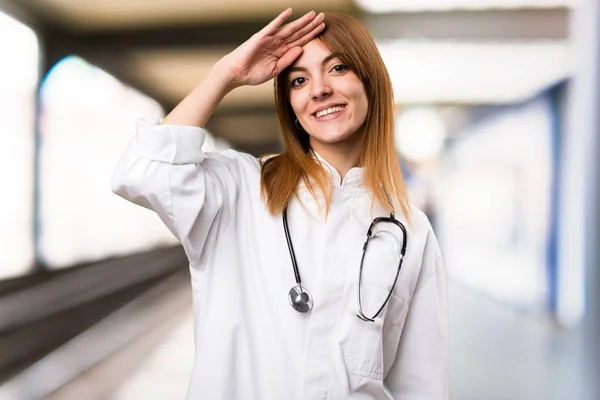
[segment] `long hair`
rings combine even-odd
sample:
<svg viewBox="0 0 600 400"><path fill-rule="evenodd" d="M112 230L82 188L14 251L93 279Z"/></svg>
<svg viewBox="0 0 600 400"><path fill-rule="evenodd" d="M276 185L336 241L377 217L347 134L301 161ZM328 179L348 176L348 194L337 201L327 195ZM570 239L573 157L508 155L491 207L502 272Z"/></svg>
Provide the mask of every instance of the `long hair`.
<svg viewBox="0 0 600 400"><path fill-rule="evenodd" d="M408 196L395 150L394 131L394 99L390 77L372 37L358 20L346 14L328 13L325 16L325 28L316 39L322 41L332 52L340 54L339 58L355 73L362 82L368 99L368 112L361 131L365 135L363 150L359 160L359 165L364 168L364 183L373 195L373 200L389 211L398 211L398 206L406 217L410 217ZM298 197L298 185L302 179L313 196L317 200L316 189L324 194L326 211L328 213L333 187L330 176L311 153L309 135L295 125L295 115L291 105L288 80L289 68L280 73L274 81L275 103L285 148L282 154L268 158L262 158L261 181L261 194L266 203L267 208L272 215L280 214L293 196Z"/></svg>

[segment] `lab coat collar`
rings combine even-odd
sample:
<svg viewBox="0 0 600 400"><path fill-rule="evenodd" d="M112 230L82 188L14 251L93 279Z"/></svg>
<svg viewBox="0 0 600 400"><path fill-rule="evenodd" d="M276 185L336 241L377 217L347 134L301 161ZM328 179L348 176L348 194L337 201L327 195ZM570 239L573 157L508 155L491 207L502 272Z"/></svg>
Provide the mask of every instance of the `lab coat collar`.
<svg viewBox="0 0 600 400"><path fill-rule="evenodd" d="M315 150L310 151L319 162L330 175L333 181L335 189L364 189L364 181L363 177L364 173L364 168L360 167L354 167L349 170L343 180L337 170L319 154Z"/></svg>

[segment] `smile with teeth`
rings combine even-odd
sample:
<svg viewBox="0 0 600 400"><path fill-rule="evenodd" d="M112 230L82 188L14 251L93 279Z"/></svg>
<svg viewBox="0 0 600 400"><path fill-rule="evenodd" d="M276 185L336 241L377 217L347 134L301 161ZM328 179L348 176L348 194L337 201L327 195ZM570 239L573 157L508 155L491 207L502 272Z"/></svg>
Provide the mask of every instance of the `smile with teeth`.
<svg viewBox="0 0 600 400"><path fill-rule="evenodd" d="M316 118L320 118L324 116L342 111L345 107L346 106L335 106L324 110L319 111L315 113Z"/></svg>

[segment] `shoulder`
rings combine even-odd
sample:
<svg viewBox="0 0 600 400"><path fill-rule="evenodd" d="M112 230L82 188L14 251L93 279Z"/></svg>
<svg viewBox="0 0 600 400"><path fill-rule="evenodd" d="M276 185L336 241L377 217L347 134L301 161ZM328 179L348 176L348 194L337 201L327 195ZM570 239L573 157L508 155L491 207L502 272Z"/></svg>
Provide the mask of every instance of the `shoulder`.
<svg viewBox="0 0 600 400"><path fill-rule="evenodd" d="M398 220L399 220L405 225L407 229L412 235L423 236L428 236L433 235L433 228L427 215L413 203L409 202L408 204L409 208L409 215L407 216L403 213L397 216Z"/></svg>
<svg viewBox="0 0 600 400"><path fill-rule="evenodd" d="M211 161L226 165L231 169L235 169L248 172L255 172L260 170L260 161L253 155L233 149L228 149L220 152L209 152L205 153L205 161L212 162Z"/></svg>
<svg viewBox="0 0 600 400"><path fill-rule="evenodd" d="M271 153L266 154L256 157L247 153L238 151L233 149L228 149L220 152L212 152L206 153L207 157L217 161L234 162L246 167L259 170L268 165L281 160L281 154Z"/></svg>
<svg viewBox="0 0 600 400"><path fill-rule="evenodd" d="M437 273L439 273L438 269L442 267L442 256L438 240L428 217L425 213L413 204L410 204L411 213L409 233L409 243L412 237L413 246L411 246L412 251L419 255L420 262L419 275L419 281L417 284L417 288L421 286Z"/></svg>
<svg viewBox="0 0 600 400"><path fill-rule="evenodd" d="M410 220L411 226L420 231L422 230L427 231L433 231L433 228L427 215L422 210L412 203L409 203L410 215Z"/></svg>
<svg viewBox="0 0 600 400"><path fill-rule="evenodd" d="M280 159L281 154L271 153L260 156L258 160L261 166L264 166L276 161Z"/></svg>
<svg viewBox="0 0 600 400"><path fill-rule="evenodd" d="M424 245L428 247L435 247L437 252L439 252L437 238L432 225L428 216L414 204L410 203L410 230L414 233L412 234L423 238Z"/></svg>

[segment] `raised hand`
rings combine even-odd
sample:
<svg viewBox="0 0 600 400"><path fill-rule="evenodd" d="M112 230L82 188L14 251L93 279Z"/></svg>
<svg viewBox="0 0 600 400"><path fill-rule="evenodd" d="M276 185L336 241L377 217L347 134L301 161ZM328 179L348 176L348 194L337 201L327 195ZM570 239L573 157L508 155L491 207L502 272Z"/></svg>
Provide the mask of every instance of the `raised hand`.
<svg viewBox="0 0 600 400"><path fill-rule="evenodd" d="M231 84L234 87L245 85L258 85L272 79L293 62L302 52L301 47L318 35L324 28L324 15L312 11L297 20L282 26L292 13L292 9L288 8L266 26L237 48L219 61L220 67L225 68L229 75Z"/></svg>
<svg viewBox="0 0 600 400"><path fill-rule="evenodd" d="M211 69L208 74L197 87L184 98L163 120L161 124L167 124L189 126L204 126L217 106L227 94L236 87L244 85L257 85L272 79L293 62L303 52L301 47L318 35L324 28L324 15L310 12L294 22L281 26L293 11L289 8L236 49L219 60Z"/></svg>

